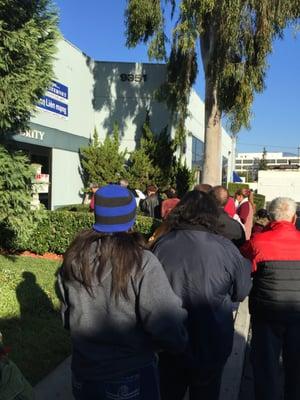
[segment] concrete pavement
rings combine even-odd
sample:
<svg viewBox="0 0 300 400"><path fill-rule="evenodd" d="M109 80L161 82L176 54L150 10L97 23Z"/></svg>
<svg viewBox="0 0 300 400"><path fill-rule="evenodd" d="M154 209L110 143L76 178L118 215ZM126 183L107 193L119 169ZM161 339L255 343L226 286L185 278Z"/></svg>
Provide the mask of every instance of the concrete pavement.
<svg viewBox="0 0 300 400"><path fill-rule="evenodd" d="M233 349L232 353L227 362L224 371L221 389L220 400L239 400L240 384L242 375L249 328L248 299L247 299L242 303L241 303L235 317L235 331ZM36 400L74 400L71 391L70 357L69 357L38 384L34 388ZM186 395L185 400L188 400L188 395ZM250 398L248 399L240 399L243 400L253 400Z"/></svg>

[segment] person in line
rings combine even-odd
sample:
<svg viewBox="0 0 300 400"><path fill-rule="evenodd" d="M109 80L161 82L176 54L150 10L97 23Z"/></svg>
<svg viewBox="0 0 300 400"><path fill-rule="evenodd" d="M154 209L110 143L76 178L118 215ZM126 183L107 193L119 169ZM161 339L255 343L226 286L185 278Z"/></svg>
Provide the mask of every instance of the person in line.
<svg viewBox="0 0 300 400"><path fill-rule="evenodd" d="M65 254L58 281L62 300L62 314L64 326L70 329L72 344L72 379L73 393L76 400L129 399L160 400L157 368L156 351L162 349L174 352L181 352L186 348L187 336L184 326L186 312L181 306L181 301L173 292L162 266L152 253L144 249L138 235L129 231L135 222L136 214L136 202L131 193L125 188L118 185L107 185L98 190L95 195L95 221L93 228L82 232L74 240Z"/></svg>
<svg viewBox="0 0 300 400"><path fill-rule="evenodd" d="M178 204L180 200L177 195L177 193L175 189L171 187L165 192L167 197L167 199L162 201L161 208L161 215L162 219L166 219L166 218L173 208Z"/></svg>
<svg viewBox="0 0 300 400"><path fill-rule="evenodd" d="M147 186L147 197L143 200L140 201L140 208L142 212L143 212L148 216L154 218L160 219L161 217L160 209L161 207L161 199L158 192L158 188L154 185L151 185Z"/></svg>
<svg viewBox="0 0 300 400"><path fill-rule="evenodd" d="M272 201L269 208L271 222L264 232L255 234L242 250L244 255L252 261L253 271L253 287L249 297L249 309L251 316L252 331L251 348L251 359L253 367L256 400L281 400L280 381L280 355L282 354L284 372L285 376L284 395L284 400L300 400L300 394L300 246L300 232L295 228L296 212L296 204L292 199L280 197Z"/></svg>
<svg viewBox="0 0 300 400"><path fill-rule="evenodd" d="M218 209L212 197L206 193L194 190L186 194L168 217L171 231L160 238L154 246L154 253L161 262L176 294L181 297L184 306L188 312L188 327L190 350L181 356L174 356L168 353L160 354L160 376L162 400L182 400L188 387L191 400L218 400L223 369L227 359L232 350L234 328L233 317L233 302L243 301L250 291L251 285L251 263L242 257L238 249L228 239L216 234Z"/></svg>
<svg viewBox="0 0 300 400"><path fill-rule="evenodd" d="M95 194L98 189L99 189L99 185L96 183L92 183L90 187L91 191L91 198L89 206L89 210L92 212L94 211L95 201Z"/></svg>
<svg viewBox="0 0 300 400"><path fill-rule="evenodd" d="M228 198L227 202L224 207L224 211L233 219L236 214L236 209L235 202L233 198L234 197L228 196Z"/></svg>
<svg viewBox="0 0 300 400"><path fill-rule="evenodd" d="M218 209L219 214L217 220L217 232L233 242L237 246L239 247L244 244L245 240L245 232L243 226L238 222L232 218L225 212L224 208L228 201L229 195L228 190L221 186L216 186L211 189L210 193L216 202Z"/></svg>
<svg viewBox="0 0 300 400"><path fill-rule="evenodd" d="M252 229L252 236L257 233L258 233L262 232L269 223L270 222L270 218L269 214L267 210L262 208L263 209L259 209L255 215L255 222Z"/></svg>
<svg viewBox="0 0 300 400"><path fill-rule="evenodd" d="M252 229L254 212L255 208L253 200L253 193L248 189L243 188L245 189L239 189L235 194L235 199L237 203L237 213L241 221L245 228L246 240L249 240L251 236Z"/></svg>
<svg viewBox="0 0 300 400"><path fill-rule="evenodd" d="M202 191L203 192L207 193L211 190L212 186L209 184L198 184L194 186L194 190Z"/></svg>

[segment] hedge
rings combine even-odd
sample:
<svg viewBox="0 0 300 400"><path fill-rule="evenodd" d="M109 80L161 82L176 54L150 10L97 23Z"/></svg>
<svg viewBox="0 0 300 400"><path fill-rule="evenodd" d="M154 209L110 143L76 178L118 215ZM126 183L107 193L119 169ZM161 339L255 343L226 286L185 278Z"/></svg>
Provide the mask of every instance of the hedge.
<svg viewBox="0 0 300 400"><path fill-rule="evenodd" d="M235 183L229 182L228 185L228 189L230 196L234 196L237 190L246 188L247 190L249 187L249 185L245 183Z"/></svg>
<svg viewBox="0 0 300 400"><path fill-rule="evenodd" d="M260 209L265 208L265 196L261 194L254 193L254 203L256 207L256 211L258 211Z"/></svg>
<svg viewBox="0 0 300 400"><path fill-rule="evenodd" d="M93 213L81 212L59 211L42 211L40 217L40 221L33 229L27 242L20 244L18 250L28 250L38 254L43 254L47 252L50 252L58 254L63 254L77 233L84 229L90 228L94 221ZM160 221L152 218L138 215L135 226L135 230L141 232L147 239L159 225Z"/></svg>
<svg viewBox="0 0 300 400"><path fill-rule="evenodd" d="M249 185L244 183L228 183L228 189L230 196L234 196L235 192L239 189L249 188ZM253 199L256 207L256 210L258 210L262 208L265 208L265 196L261 194L254 193Z"/></svg>

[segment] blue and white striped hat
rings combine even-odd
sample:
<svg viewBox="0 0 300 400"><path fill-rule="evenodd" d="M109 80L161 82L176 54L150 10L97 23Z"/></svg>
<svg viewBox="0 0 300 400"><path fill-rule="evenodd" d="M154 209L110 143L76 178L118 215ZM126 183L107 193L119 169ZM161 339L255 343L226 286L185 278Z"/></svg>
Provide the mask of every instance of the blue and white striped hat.
<svg viewBox="0 0 300 400"><path fill-rule="evenodd" d="M119 185L111 184L97 190L95 194L95 208L94 206L95 222L92 228L98 232L108 233L128 231L134 224L136 217L136 201L132 193L127 189Z"/></svg>

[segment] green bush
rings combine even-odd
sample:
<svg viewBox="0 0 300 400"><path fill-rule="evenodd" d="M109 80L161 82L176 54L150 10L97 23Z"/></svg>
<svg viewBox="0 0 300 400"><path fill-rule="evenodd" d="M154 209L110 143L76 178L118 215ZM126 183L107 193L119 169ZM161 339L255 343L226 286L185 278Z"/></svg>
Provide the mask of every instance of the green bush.
<svg viewBox="0 0 300 400"><path fill-rule="evenodd" d="M70 205L66 205L58 207L55 211L67 211L84 212L88 212L90 211L89 204L68 204Z"/></svg>
<svg viewBox="0 0 300 400"><path fill-rule="evenodd" d="M235 192L240 189L249 188L249 185L244 183L235 183L229 182L228 185L228 189L230 196L234 196Z"/></svg>
<svg viewBox="0 0 300 400"><path fill-rule="evenodd" d="M28 157L20 151L9 151L1 145L0 148L0 220L1 230L0 245L4 246L18 240L26 240L32 224L33 224L32 215L30 211L32 197L31 199L32 186L31 182L34 175L34 171L31 166Z"/></svg>
<svg viewBox="0 0 300 400"><path fill-rule="evenodd" d="M90 228L94 221L94 217L93 213L84 212L56 211L46 211L39 212L38 222L31 231L30 238L26 241L14 243L13 248L19 250L28 250L38 254L42 254L49 252L60 254L64 253L73 239L81 230ZM147 239L159 225L160 221L149 217L138 215L135 226L135 230L141 232Z"/></svg>
<svg viewBox="0 0 300 400"><path fill-rule="evenodd" d="M256 211L257 211L262 208L265 208L265 196L260 194L255 193L254 196L254 203L256 207Z"/></svg>

